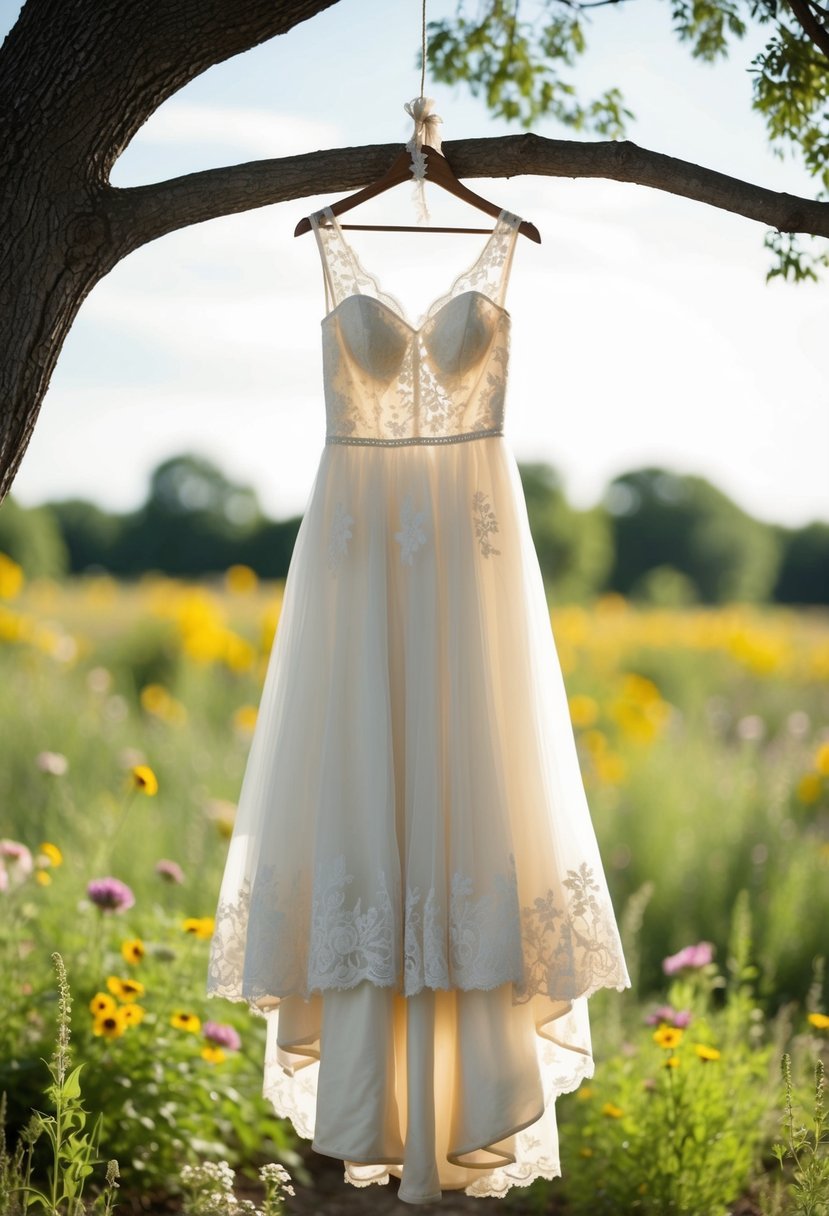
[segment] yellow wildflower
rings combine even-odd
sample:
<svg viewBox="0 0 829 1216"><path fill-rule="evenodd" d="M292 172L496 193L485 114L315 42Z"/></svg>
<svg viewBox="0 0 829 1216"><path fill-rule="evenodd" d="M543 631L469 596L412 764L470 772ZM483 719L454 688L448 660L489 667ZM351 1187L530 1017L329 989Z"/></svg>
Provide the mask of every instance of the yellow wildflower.
<svg viewBox="0 0 829 1216"><path fill-rule="evenodd" d="M200 939L208 940L212 937L214 929L214 917L206 917L196 918L192 917L185 919L182 925L184 932L191 934Z"/></svg>
<svg viewBox="0 0 829 1216"><path fill-rule="evenodd" d="M49 873L43 869L37 869L35 875L36 882L40 885L46 886L51 884L52 879Z"/></svg>
<svg viewBox="0 0 829 1216"><path fill-rule="evenodd" d="M258 584L258 576L252 568L243 564L234 564L227 568L224 581L226 589L233 593L246 593L254 591Z"/></svg>
<svg viewBox="0 0 829 1216"><path fill-rule="evenodd" d="M21 566L5 553L0 552L0 599L12 599L18 595L24 583L24 574Z"/></svg>
<svg viewBox="0 0 829 1216"><path fill-rule="evenodd" d="M823 776L829 776L829 741L820 745L815 755L814 764L817 772Z"/></svg>
<svg viewBox="0 0 829 1216"><path fill-rule="evenodd" d="M616 1105L610 1102L606 1102L601 1109L601 1113L609 1117L618 1118L624 1114L623 1110Z"/></svg>
<svg viewBox="0 0 829 1216"><path fill-rule="evenodd" d="M598 717L598 705L594 698L585 694L576 694L569 698L569 708L571 720L575 727L587 727L592 725Z"/></svg>
<svg viewBox="0 0 829 1216"><path fill-rule="evenodd" d="M110 992L114 994L118 999L124 1002L129 1002L134 1001L145 992L145 988L143 984L138 981L130 979L124 979L114 976L110 976L107 980L107 986Z"/></svg>
<svg viewBox="0 0 829 1216"><path fill-rule="evenodd" d="M233 724L236 729L243 732L253 732L257 718L257 707L250 705L244 705L237 708L233 716Z"/></svg>
<svg viewBox="0 0 829 1216"><path fill-rule="evenodd" d="M796 787L796 792L798 800L807 805L817 802L820 797L822 790L822 780L819 774L810 772L802 776L799 780Z"/></svg>
<svg viewBox="0 0 829 1216"><path fill-rule="evenodd" d="M121 944L121 954L128 963L134 964L140 962L145 955L146 951L145 947L141 939L126 939Z"/></svg>
<svg viewBox="0 0 829 1216"><path fill-rule="evenodd" d="M197 1033L200 1029L201 1025L201 1021L197 1015L183 1011L177 1011L170 1017L170 1023L173 1027L193 1033Z"/></svg>
<svg viewBox="0 0 829 1216"><path fill-rule="evenodd" d="M89 1008L94 1014L99 1015L113 1011L116 1007L116 1003L112 996L106 993L98 992L92 999L89 1004Z"/></svg>
<svg viewBox="0 0 829 1216"><path fill-rule="evenodd" d="M818 1029L829 1029L829 1016L818 1012L808 1014L808 1019L809 1023Z"/></svg>
<svg viewBox="0 0 829 1216"><path fill-rule="evenodd" d="M694 1048L697 1055L702 1061L711 1061L718 1060L721 1054L719 1050L708 1045L699 1043L695 1043Z"/></svg>
<svg viewBox="0 0 829 1216"><path fill-rule="evenodd" d="M684 1032L682 1028L670 1026L666 1023L662 1023L653 1034L653 1040L661 1047L672 1049L680 1044Z"/></svg>
<svg viewBox="0 0 829 1216"><path fill-rule="evenodd" d="M208 1044L203 1047L201 1053L202 1058L211 1063L220 1063L226 1058L226 1054L222 1048Z"/></svg>
<svg viewBox="0 0 829 1216"><path fill-rule="evenodd" d="M665 1059L663 1066L675 1068L679 1066L680 1062L680 1058L675 1055L671 1055Z"/></svg>
<svg viewBox="0 0 829 1216"><path fill-rule="evenodd" d="M594 765L597 776L601 782L609 784L617 784L624 780L628 770L626 760L615 752L605 751L594 756Z"/></svg>
<svg viewBox="0 0 829 1216"><path fill-rule="evenodd" d="M139 1024L144 1018L146 1011L143 1007L137 1004L129 1004L121 1007L121 1012L127 1025Z"/></svg>
<svg viewBox="0 0 829 1216"><path fill-rule="evenodd" d="M582 1085L576 1092L577 1099L582 1100L587 1100L592 1096L593 1092L592 1088L588 1085Z"/></svg>
<svg viewBox="0 0 829 1216"><path fill-rule="evenodd" d="M593 1150L591 1147L584 1145L579 1150L580 1155L584 1157L591 1157L593 1154Z"/></svg>
<svg viewBox="0 0 829 1216"><path fill-rule="evenodd" d="M171 698L169 693L161 684L151 683L142 687L139 696L140 704L146 711L163 717L168 707Z"/></svg>
<svg viewBox="0 0 829 1216"><path fill-rule="evenodd" d="M583 742L588 749L594 756L607 750L607 737L602 731L596 728L591 728L582 735Z"/></svg>
<svg viewBox="0 0 829 1216"><path fill-rule="evenodd" d="M156 775L148 765L133 765L131 770L134 786L149 796L156 794L158 790L158 783Z"/></svg>
<svg viewBox="0 0 829 1216"><path fill-rule="evenodd" d="M125 1008L115 1006L112 1010L104 1012L95 1017L93 1024L93 1034L110 1038L120 1037L126 1030L128 1023L128 1019L125 1015Z"/></svg>
<svg viewBox="0 0 829 1216"><path fill-rule="evenodd" d="M49 864L54 867L63 864L63 856L60 849L55 845L49 842L42 842L39 847L37 860L39 864ZM41 857L44 859L41 863Z"/></svg>

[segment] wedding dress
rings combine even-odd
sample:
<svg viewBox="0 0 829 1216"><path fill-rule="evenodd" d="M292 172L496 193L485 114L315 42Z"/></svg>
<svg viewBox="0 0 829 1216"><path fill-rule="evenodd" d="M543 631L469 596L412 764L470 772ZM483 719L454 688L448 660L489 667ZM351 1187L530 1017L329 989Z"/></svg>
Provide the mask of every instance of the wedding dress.
<svg viewBox="0 0 829 1216"><path fill-rule="evenodd" d="M210 950L207 995L243 1002L267 1018L263 1092L317 1152L343 1159L346 1181L360 1186L400 1178L398 1198L415 1204L438 1200L443 1188L501 1197L512 1186L561 1175L554 1100L594 1073L586 998L599 988L631 986L583 787L568 706L518 469L503 433L510 322L504 299L520 218L503 209L477 261L415 322L359 263L330 207L311 216L322 260L328 311L321 324L327 437L293 551L223 877Z"/></svg>

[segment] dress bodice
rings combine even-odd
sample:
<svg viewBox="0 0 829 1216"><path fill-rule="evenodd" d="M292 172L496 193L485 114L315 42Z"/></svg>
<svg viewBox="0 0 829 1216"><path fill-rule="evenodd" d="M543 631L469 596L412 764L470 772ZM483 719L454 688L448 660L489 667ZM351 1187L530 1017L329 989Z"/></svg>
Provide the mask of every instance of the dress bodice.
<svg viewBox="0 0 829 1216"><path fill-rule="evenodd" d="M502 432L509 346L510 318L503 304L520 218L503 209L479 257L427 311L416 326L409 321L398 300L381 290L376 278L364 270L329 206L310 216L323 264L327 312L322 321L323 369L326 416L326 442L393 444L449 442Z"/></svg>

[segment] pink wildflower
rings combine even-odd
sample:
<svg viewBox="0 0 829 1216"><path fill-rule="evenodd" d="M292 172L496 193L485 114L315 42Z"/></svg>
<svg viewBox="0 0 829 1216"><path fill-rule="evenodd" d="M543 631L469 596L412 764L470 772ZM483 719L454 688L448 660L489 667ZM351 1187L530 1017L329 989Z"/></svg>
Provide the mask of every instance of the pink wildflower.
<svg viewBox="0 0 829 1216"><path fill-rule="evenodd" d="M695 969L703 967L712 961L714 947L712 942L702 941L694 945L686 946L675 954L664 958L662 964L663 972L668 975L673 975L685 969Z"/></svg>

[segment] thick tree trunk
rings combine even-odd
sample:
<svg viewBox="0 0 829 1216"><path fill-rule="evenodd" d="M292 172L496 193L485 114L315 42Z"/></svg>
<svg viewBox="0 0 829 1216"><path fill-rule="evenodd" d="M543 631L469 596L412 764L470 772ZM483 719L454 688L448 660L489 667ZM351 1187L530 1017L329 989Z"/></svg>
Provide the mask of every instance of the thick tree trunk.
<svg viewBox="0 0 829 1216"><path fill-rule="evenodd" d="M0 52L0 292L0 502L10 488L29 441L63 341L86 295L124 256L146 242L188 224L289 199L356 189L381 175L400 148L396 145L338 149L202 172L144 187L117 189L107 183L112 164L141 125L162 102L208 67L280 33L330 6L332 0L76 0L29 0ZM443 149L459 177L507 177L521 174L609 178L665 190L740 214L783 231L829 236L829 205L768 190L622 141L579 142L550 140L529 134L446 142Z"/></svg>
<svg viewBox="0 0 829 1216"><path fill-rule="evenodd" d="M205 69L287 30L333 4L333 0L78 0L29 0L0 50L0 351L0 500L9 489L26 448L63 341L85 296L125 253L123 234L113 233L113 190L107 185L111 167L134 134L160 104Z"/></svg>

